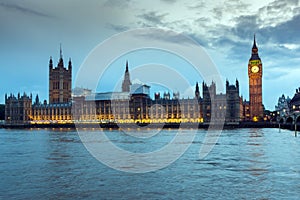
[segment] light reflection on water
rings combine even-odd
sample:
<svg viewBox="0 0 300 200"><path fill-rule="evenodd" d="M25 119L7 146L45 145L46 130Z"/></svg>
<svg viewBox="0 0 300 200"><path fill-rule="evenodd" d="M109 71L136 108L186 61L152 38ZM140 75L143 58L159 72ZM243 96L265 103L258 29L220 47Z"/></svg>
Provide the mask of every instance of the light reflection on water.
<svg viewBox="0 0 300 200"><path fill-rule="evenodd" d="M300 195L300 138L295 138L293 132L282 130L280 134L277 129L244 129L224 130L212 152L204 159L199 159L199 151L206 131L200 130L191 146L180 159L164 169L144 174L134 174L122 172L111 169L94 159L86 150L75 131L69 130L35 129L29 130L10 130L0 129L0 198L50 199L57 198L79 199L83 198L134 199L138 198L169 199L205 199L256 199L297 199ZM138 152L148 152L162 147L172 140L177 130L165 130L149 138L133 138L119 131L112 130L104 132L116 145L129 151Z"/></svg>

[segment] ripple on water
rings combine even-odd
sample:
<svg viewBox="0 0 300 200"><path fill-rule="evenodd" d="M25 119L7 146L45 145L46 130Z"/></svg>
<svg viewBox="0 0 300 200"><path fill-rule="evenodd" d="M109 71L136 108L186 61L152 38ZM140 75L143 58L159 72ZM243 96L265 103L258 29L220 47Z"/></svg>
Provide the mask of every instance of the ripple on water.
<svg viewBox="0 0 300 200"><path fill-rule="evenodd" d="M112 199L135 199L139 198L154 199L280 199L297 199L300 195L300 139L294 137L293 132L282 130L280 134L277 129L242 129L224 130L210 153L203 159L199 159L199 152L207 132L201 129L184 155L169 166L161 170L143 174L135 174L122 172L112 169L101 163L89 154L75 131L61 130L10 130L0 129L0 172L1 176L0 183L0 197L4 199L8 198L43 199L63 198ZM103 131L115 145L133 152L147 152L161 148L172 140L178 131L164 130L150 138L133 138L119 130ZM123 165L124 168L146 167L147 163L138 163L134 165ZM178 148L184 143L177 142ZM182 131L189 134L188 130Z"/></svg>

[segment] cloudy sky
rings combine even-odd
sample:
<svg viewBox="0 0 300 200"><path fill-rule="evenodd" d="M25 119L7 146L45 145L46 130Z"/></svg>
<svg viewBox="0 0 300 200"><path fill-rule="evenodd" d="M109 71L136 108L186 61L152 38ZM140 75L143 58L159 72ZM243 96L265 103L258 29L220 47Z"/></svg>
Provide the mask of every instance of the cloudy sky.
<svg viewBox="0 0 300 200"><path fill-rule="evenodd" d="M248 100L248 87L247 64L250 57L254 33L256 34L257 42L264 69L263 80L263 100L267 109L273 109L279 97L283 93L292 97L296 88L300 86L299 80L300 66L300 11L299 0L268 0L238 1L234 0L224 1L219 0L209 1L154 0L150 1L131 0L87 1L72 0L54 1L44 1L26 0L22 1L8 0L0 0L0 59L1 73L0 86L0 104L4 102L4 93L30 92L40 94L40 99L48 99L48 62L51 55L56 63L59 57L59 44L62 43L64 59L66 62L71 56L74 69L73 76L75 77L80 67L88 55L97 45L118 33L138 28L154 27L168 29L183 34L199 43L205 50L218 69L224 81L228 79L232 84L237 77L240 82L240 94ZM131 68L142 64L141 51L136 60L133 55L123 56L114 64L123 65L111 72L120 75L124 72L125 59L129 60ZM101 91L108 91L116 85L107 81L97 88ZM191 75L191 84L203 81ZM179 62L178 68L186 68L185 64ZM151 53L147 54L147 62L151 62ZM169 40L176 43L181 41Z"/></svg>

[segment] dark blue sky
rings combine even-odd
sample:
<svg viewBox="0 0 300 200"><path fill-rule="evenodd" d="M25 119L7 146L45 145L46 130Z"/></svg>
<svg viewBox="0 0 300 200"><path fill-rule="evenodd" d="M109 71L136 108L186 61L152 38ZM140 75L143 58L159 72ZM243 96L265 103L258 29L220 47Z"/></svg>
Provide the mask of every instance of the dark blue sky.
<svg viewBox="0 0 300 200"><path fill-rule="evenodd" d="M295 89L299 87L300 57L300 10L299 1L291 0L282 1L278 0L274 1L270 0L264 1L258 0L250 1L185 1L167 0L145 1L132 0L90 1L86 2L77 0L71 1L40 1L26 0L22 1L2 0L0 4L0 58L1 74L0 85L0 103L4 102L4 93L30 92L40 94L40 99L48 99L48 62L51 55L56 63L59 57L59 43L63 44L63 53L65 61L72 57L74 72L74 77L89 52L106 39L117 33L135 28L154 27L160 27L167 28L191 37L204 47L225 80L227 78L233 83L237 77L240 81L241 95L248 99L248 88L247 65L252 46L253 34L256 33L259 52L264 67L263 84L263 101L267 109L273 109L282 93L293 97ZM130 56L129 60L132 67L143 64L140 56ZM123 74L126 57L122 57L116 64L123 65L115 68L117 74ZM102 84L99 90L104 91L110 90L114 84L109 82ZM198 81L191 74L191 82ZM177 67L186 67L182 65Z"/></svg>

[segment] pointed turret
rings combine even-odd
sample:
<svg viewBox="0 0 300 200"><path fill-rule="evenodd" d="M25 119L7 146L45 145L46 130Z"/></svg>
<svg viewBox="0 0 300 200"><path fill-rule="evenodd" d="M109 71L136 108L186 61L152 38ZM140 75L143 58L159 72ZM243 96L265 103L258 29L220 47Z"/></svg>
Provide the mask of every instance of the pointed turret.
<svg viewBox="0 0 300 200"><path fill-rule="evenodd" d="M198 82L196 82L195 91L195 97L198 98L199 98L200 93L199 88Z"/></svg>
<svg viewBox="0 0 300 200"><path fill-rule="evenodd" d="M72 62L70 57L69 59L68 66L68 70L72 71L71 70L72 68Z"/></svg>
<svg viewBox="0 0 300 200"><path fill-rule="evenodd" d="M40 103L38 94L37 93L35 100L35 104L34 102L35 105L39 105Z"/></svg>
<svg viewBox="0 0 300 200"><path fill-rule="evenodd" d="M126 65L125 74L127 72L128 73L129 72L128 67L128 60L126 61Z"/></svg>
<svg viewBox="0 0 300 200"><path fill-rule="evenodd" d="M254 40L252 50L254 49L258 49L256 45L256 41L255 34L254 35Z"/></svg>
<svg viewBox="0 0 300 200"><path fill-rule="evenodd" d="M59 60L58 67L64 67L63 59L62 48L61 43L60 45L60 56Z"/></svg>
<svg viewBox="0 0 300 200"><path fill-rule="evenodd" d="M53 63L52 56L50 56L49 65L49 69L53 69Z"/></svg>
<svg viewBox="0 0 300 200"><path fill-rule="evenodd" d="M258 48L257 47L255 34L254 33L254 38L253 42L252 53L251 58L248 60L260 60L260 58L258 54Z"/></svg>
<svg viewBox="0 0 300 200"><path fill-rule="evenodd" d="M130 92L130 86L133 84L131 84L129 72L128 67L128 61L126 61L126 67L125 71L124 78L122 85L122 92Z"/></svg>
<svg viewBox="0 0 300 200"><path fill-rule="evenodd" d="M62 47L60 42L60 58L61 60L63 56L62 53Z"/></svg>

